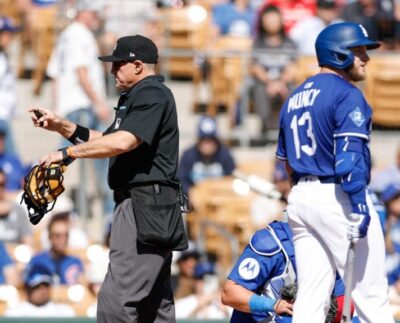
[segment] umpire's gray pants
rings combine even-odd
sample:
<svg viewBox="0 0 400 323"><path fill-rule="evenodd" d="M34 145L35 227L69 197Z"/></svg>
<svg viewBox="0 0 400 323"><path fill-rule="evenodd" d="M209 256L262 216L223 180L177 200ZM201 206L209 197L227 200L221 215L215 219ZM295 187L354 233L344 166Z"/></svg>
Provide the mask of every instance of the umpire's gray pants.
<svg viewBox="0 0 400 323"><path fill-rule="evenodd" d="M155 250L138 246L136 241L137 233L136 223L133 212L131 199L126 199L116 207L113 217L110 245L110 262L108 271L98 296L97 323L148 323L155 322L160 323L175 322L175 311L170 280L170 270L172 255L171 250Z"/></svg>

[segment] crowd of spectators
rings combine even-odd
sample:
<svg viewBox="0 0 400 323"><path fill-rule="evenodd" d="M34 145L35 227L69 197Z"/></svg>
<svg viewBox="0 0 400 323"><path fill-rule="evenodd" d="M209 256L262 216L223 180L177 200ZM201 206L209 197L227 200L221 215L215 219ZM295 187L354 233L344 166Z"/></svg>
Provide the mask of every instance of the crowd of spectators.
<svg viewBox="0 0 400 323"><path fill-rule="evenodd" d="M10 285L18 289L21 296L19 302L7 304L5 316L68 316L81 315L74 306L53 301L53 291L60 287L84 286L93 301L97 294L107 267L107 238L102 246L93 247L90 234L83 231L77 200L69 199L67 191L56 203L54 208L37 227L32 227L28 220L26 209L19 204L20 194L29 165L22 163L13 132L13 119L18 116L15 105L18 99L16 74L11 66L8 48L13 41L18 41L18 34L31 26L32 16L37 11L54 5L62 11L58 16L67 18L67 23L58 34L47 69L47 75L53 82L54 106L61 115L92 128L103 129L112 117L112 109L107 104L107 95L113 95L114 90L107 89L104 66L99 63L97 56L113 47L116 39L125 34L144 34L162 46L167 46L158 23L159 11L164 7L183 7L196 4L205 6L210 17L210 41L223 36L246 37L252 40L251 58L246 77L243 81L238 102L239 112L251 105L259 118L262 135L276 127L276 113L296 83L294 73L296 60L299 55L314 55L314 39L325 26L343 20L360 22L365 26L371 37L384 42L383 50L396 50L400 44L400 7L397 0L247 0L171 1L111 0L105 1L71 0L17 0L20 16L8 17L0 13L0 285ZM220 303L220 278L217 259L203 252L192 243L190 249L176 255L176 273L174 277L177 318L226 318L232 312ZM191 189L199 183L211 178L231 176L238 164L230 148L223 142L216 118L205 115L199 118L196 141L189 147L184 147L179 164L179 174L185 193L190 196ZM388 276L394 311L400 311L400 145L395 160L388 168L374 172L370 188L376 195L377 206L381 206L382 224L386 239ZM106 181L103 160L95 165L97 188L103 202L102 213L106 216L112 212L113 202ZM290 188L290 179L282 164L276 162L271 180L282 194L284 203ZM275 217L259 218L265 207L272 213L273 206L264 202L250 211L260 226ZM96 304L92 302L85 315L94 316ZM109 233L111 228L107 224L104 232ZM280 205L275 212L282 214Z"/></svg>

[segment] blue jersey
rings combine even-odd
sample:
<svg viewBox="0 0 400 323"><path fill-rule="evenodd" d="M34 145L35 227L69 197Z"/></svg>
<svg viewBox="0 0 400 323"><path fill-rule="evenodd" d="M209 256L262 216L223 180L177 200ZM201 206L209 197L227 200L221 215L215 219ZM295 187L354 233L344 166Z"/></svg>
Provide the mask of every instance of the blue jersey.
<svg viewBox="0 0 400 323"><path fill-rule="evenodd" d="M308 175L323 176L335 176L335 138L340 137L352 136L359 137L368 142L371 129L371 122L372 110L359 89L336 74L322 73L309 78L291 94L284 104L280 112L280 125L277 151L276 155L278 159L287 160L297 177ZM368 145L364 145L362 152L370 170L370 158Z"/></svg>
<svg viewBox="0 0 400 323"><path fill-rule="evenodd" d="M72 256L65 256L59 259L54 259L51 255L49 251L45 251L33 257L27 266L26 271L28 273L34 271L45 272L52 276L54 283L59 284L64 284L68 285L77 284L79 276L83 273L83 267L82 263L80 259Z"/></svg>
<svg viewBox="0 0 400 323"><path fill-rule="evenodd" d="M5 279L4 270L5 268L11 265L13 265L13 262L5 247L5 246L1 241L0 244L0 284L4 284L6 283Z"/></svg>

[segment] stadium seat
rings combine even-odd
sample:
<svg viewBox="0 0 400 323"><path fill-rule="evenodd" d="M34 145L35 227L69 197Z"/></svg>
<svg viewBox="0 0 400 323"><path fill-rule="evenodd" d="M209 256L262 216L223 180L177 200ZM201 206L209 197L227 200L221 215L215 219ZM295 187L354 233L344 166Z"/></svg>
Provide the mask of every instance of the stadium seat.
<svg viewBox="0 0 400 323"><path fill-rule="evenodd" d="M168 8L160 9L159 23L159 27L164 36L161 46L163 52L164 58L162 65L163 70L173 77L184 77L195 78L198 74L198 67L195 63L194 58L195 51L204 48L206 41L207 33L209 22L207 15L204 20L198 22L194 21L191 12L191 5L180 9L174 8Z"/></svg>
<svg viewBox="0 0 400 323"><path fill-rule="evenodd" d="M203 238L205 250L216 255L218 259L218 263L224 270L228 270L234 260L234 255L240 250L233 250L229 247L230 243L238 246L238 249L242 248L247 242L253 228L250 222L249 210L251 201L255 196L251 193L244 196L240 195L233 190L233 177L223 177L221 178L204 180L193 187L190 192L191 201L194 207L194 212L188 215L188 221L193 239L197 240Z"/></svg>
<svg viewBox="0 0 400 323"><path fill-rule="evenodd" d="M365 93L368 101L372 107L373 111L373 122L378 125L389 127L400 127L400 108L399 104L400 98L400 54L391 54L387 55L379 55L372 57L371 61L369 62L365 89Z"/></svg>
<svg viewBox="0 0 400 323"><path fill-rule="evenodd" d="M58 303L62 303L70 305L74 309L77 316L86 316L87 309L95 302L95 298L92 294L87 288L82 285L69 286L61 285L56 286L52 286L51 293L52 301Z"/></svg>
<svg viewBox="0 0 400 323"><path fill-rule="evenodd" d="M13 20L14 23L18 25L21 23L21 13L18 7L18 1L12 0L0 0L0 14L8 17Z"/></svg>
<svg viewBox="0 0 400 323"><path fill-rule="evenodd" d="M295 78L296 84L301 84L307 78L319 72L319 68L317 60L315 56L301 56L297 58L296 67L296 74Z"/></svg>
<svg viewBox="0 0 400 323"><path fill-rule="evenodd" d="M225 107L228 112L230 119L230 123L233 127L235 112L235 106L239 97L239 91L246 74L252 43L252 39L248 37L221 36L216 42L210 50L210 79L211 95L209 104L207 108L207 113L212 116L216 116L217 108L221 106Z"/></svg>
<svg viewBox="0 0 400 323"><path fill-rule="evenodd" d="M21 43L19 55L19 60L17 70L17 74L21 77L25 71L25 57L29 47L31 47L36 61L32 76L33 80L33 91L37 96L40 92L44 79L48 61L54 46L55 42L57 27L57 14L58 6L47 6L49 7L37 8L31 13L32 17L32 21L29 28L24 28L21 37Z"/></svg>

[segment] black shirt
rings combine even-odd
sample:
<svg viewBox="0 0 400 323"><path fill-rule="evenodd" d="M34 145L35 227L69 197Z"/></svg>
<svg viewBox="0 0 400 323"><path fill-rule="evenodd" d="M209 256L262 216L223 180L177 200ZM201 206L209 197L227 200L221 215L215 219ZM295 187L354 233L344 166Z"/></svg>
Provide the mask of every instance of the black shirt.
<svg viewBox="0 0 400 323"><path fill-rule="evenodd" d="M168 184L176 182L176 177L179 148L179 134L175 101L172 93L169 88L164 85L164 78L160 76L148 76L135 85L131 90L122 94L119 101L114 122L103 134L107 134L122 130L130 132L143 141L141 145L132 151L110 158L108 181L111 189L122 188L133 184L150 183L155 182Z"/></svg>

